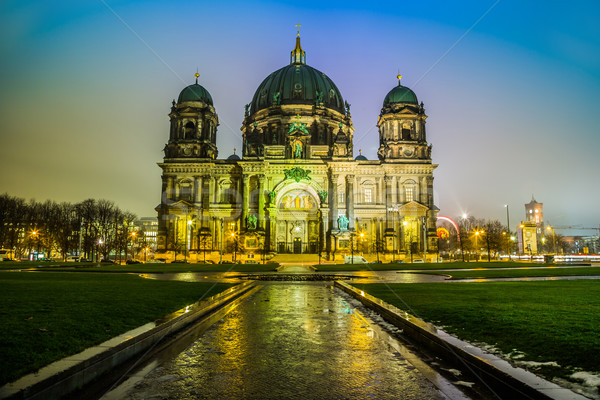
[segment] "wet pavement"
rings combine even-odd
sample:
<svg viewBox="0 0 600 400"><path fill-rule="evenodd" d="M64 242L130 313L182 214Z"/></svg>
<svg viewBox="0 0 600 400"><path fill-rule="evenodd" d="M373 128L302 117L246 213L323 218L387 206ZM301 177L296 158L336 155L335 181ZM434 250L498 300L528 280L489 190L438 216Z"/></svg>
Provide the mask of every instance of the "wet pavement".
<svg viewBox="0 0 600 400"><path fill-rule="evenodd" d="M352 283L379 283L383 282L392 283L421 283L442 282L446 281L447 277L443 275L439 275L393 271L344 271L334 272L318 271L314 272L307 269L291 271L289 268L284 270L275 272L246 273L236 272L207 272L195 273L191 272L183 273L140 274L140 276L148 279L165 280L173 280L193 282L206 282L241 283L251 279L281 281L297 280L301 281L310 280L327 280L331 281L338 280L346 280Z"/></svg>
<svg viewBox="0 0 600 400"><path fill-rule="evenodd" d="M371 399L438 399L447 398L439 388L452 398L463 398L460 393L429 368L411 359L398 343L367 316L355 308L355 302L329 284L316 282L261 283L262 288L209 328L185 350L170 360L153 369L147 368L131 378L128 384L108 394L105 398L147 399Z"/></svg>

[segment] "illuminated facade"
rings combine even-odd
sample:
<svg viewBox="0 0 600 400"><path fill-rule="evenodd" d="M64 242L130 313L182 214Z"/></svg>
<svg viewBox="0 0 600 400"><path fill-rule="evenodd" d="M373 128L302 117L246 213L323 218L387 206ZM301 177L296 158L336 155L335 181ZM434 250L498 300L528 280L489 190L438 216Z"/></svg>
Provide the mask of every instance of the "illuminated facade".
<svg viewBox="0 0 600 400"><path fill-rule="evenodd" d="M170 110L171 128L163 162L159 164L162 170L162 200L157 209L159 222L157 248L157 257L173 259L176 253L187 253L191 259L218 258L223 254L235 253L244 258L270 257L279 253L320 253L330 260L351 253L389 258L437 252L436 209L433 203L433 171L436 167L431 161L431 146L426 142L425 113L414 92L398 83L386 96L378 119L379 141L378 160L368 160L362 154L353 159L353 126L349 105L327 75L309 66L298 36L288 65L270 74L258 87L251 101L246 107L242 128L243 148L240 156L234 154L225 159L219 159L216 144L217 114L210 95L198 82L185 88Z"/></svg>

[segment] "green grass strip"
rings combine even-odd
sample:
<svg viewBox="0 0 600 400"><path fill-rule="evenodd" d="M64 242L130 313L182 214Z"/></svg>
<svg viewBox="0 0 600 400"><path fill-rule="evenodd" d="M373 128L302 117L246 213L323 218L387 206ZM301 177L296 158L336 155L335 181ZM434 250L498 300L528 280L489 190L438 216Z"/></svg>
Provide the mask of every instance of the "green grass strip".
<svg viewBox="0 0 600 400"><path fill-rule="evenodd" d="M371 270L375 271L396 270L427 270L450 269L463 269L486 268L518 268L536 266L536 267L551 266L553 265L543 264L516 262L448 262L444 263L401 263L379 264L314 264L318 271L356 271Z"/></svg>
<svg viewBox="0 0 600 400"><path fill-rule="evenodd" d="M506 278L517 277L521 278L532 277L570 276L600 276L600 267L578 267L560 268L551 267L540 269L521 269L499 270L456 271L437 272L431 271L425 271L421 273L451 275L453 280L465 279Z"/></svg>
<svg viewBox="0 0 600 400"><path fill-rule="evenodd" d="M158 264L141 264L121 265L92 263L79 265L74 265L74 263L65 263L39 267L35 264L27 265L19 262L19 269L35 268L41 271L62 272L110 272L133 273L171 273L194 272L258 272L275 271L278 264L183 264L178 263ZM14 267L9 269L16 269Z"/></svg>
<svg viewBox="0 0 600 400"><path fill-rule="evenodd" d="M361 289L425 320L442 326L451 333L470 342L485 343L496 346L503 353L508 354L516 350L525 353L524 360L539 362L556 361L562 368L542 367L537 371L551 379L556 376L566 378L574 371L579 370L600 373L600 280L563 280L559 281L464 283L442 284L355 284Z"/></svg>
<svg viewBox="0 0 600 400"><path fill-rule="evenodd" d="M177 310L202 298L216 294L233 285L228 284L198 283L150 280L133 275L109 274L0 272L0 322L0 384L4 384L36 370L52 362L73 354Z"/></svg>

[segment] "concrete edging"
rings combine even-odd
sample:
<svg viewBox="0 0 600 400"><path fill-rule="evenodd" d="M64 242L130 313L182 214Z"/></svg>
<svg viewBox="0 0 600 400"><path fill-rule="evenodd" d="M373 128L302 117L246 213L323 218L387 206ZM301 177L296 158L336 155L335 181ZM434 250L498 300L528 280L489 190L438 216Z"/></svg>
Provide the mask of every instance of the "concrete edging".
<svg viewBox="0 0 600 400"><path fill-rule="evenodd" d="M354 297L366 306L374 310L391 323L401 329L406 336L460 367L466 365L475 373L484 379L485 383L504 398L535 399L587 399L572 391L545 380L523 369L514 367L504 360L470 344L454 337L438 329L434 326L404 311L344 282L336 281L335 286Z"/></svg>
<svg viewBox="0 0 600 400"><path fill-rule="evenodd" d="M109 340L99 345L87 349L80 353L55 362L34 373L25 376L13 382L0 387L0 399L57 399L82 387L111 369L149 348L164 338L167 334L175 332L193 323L199 319L221 308L225 305L239 297L254 287L254 282L246 282L230 288L216 295L177 311L158 320L144 325Z"/></svg>

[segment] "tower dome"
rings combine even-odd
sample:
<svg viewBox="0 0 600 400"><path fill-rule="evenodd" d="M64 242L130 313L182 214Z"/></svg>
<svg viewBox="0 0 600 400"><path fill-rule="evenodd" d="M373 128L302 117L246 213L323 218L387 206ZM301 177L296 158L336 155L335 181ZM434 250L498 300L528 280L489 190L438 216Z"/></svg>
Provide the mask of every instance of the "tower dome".
<svg viewBox="0 0 600 400"><path fill-rule="evenodd" d="M200 101L213 106L213 101L210 94L203 86L199 85L196 80L196 83L188 86L181 91L178 98L178 103L194 101Z"/></svg>
<svg viewBox="0 0 600 400"><path fill-rule="evenodd" d="M401 103L418 104L417 96L412 90L407 87L401 85L400 81L401 79L401 75L398 75L398 86L395 87L385 96L383 104L384 107L394 104Z"/></svg>

